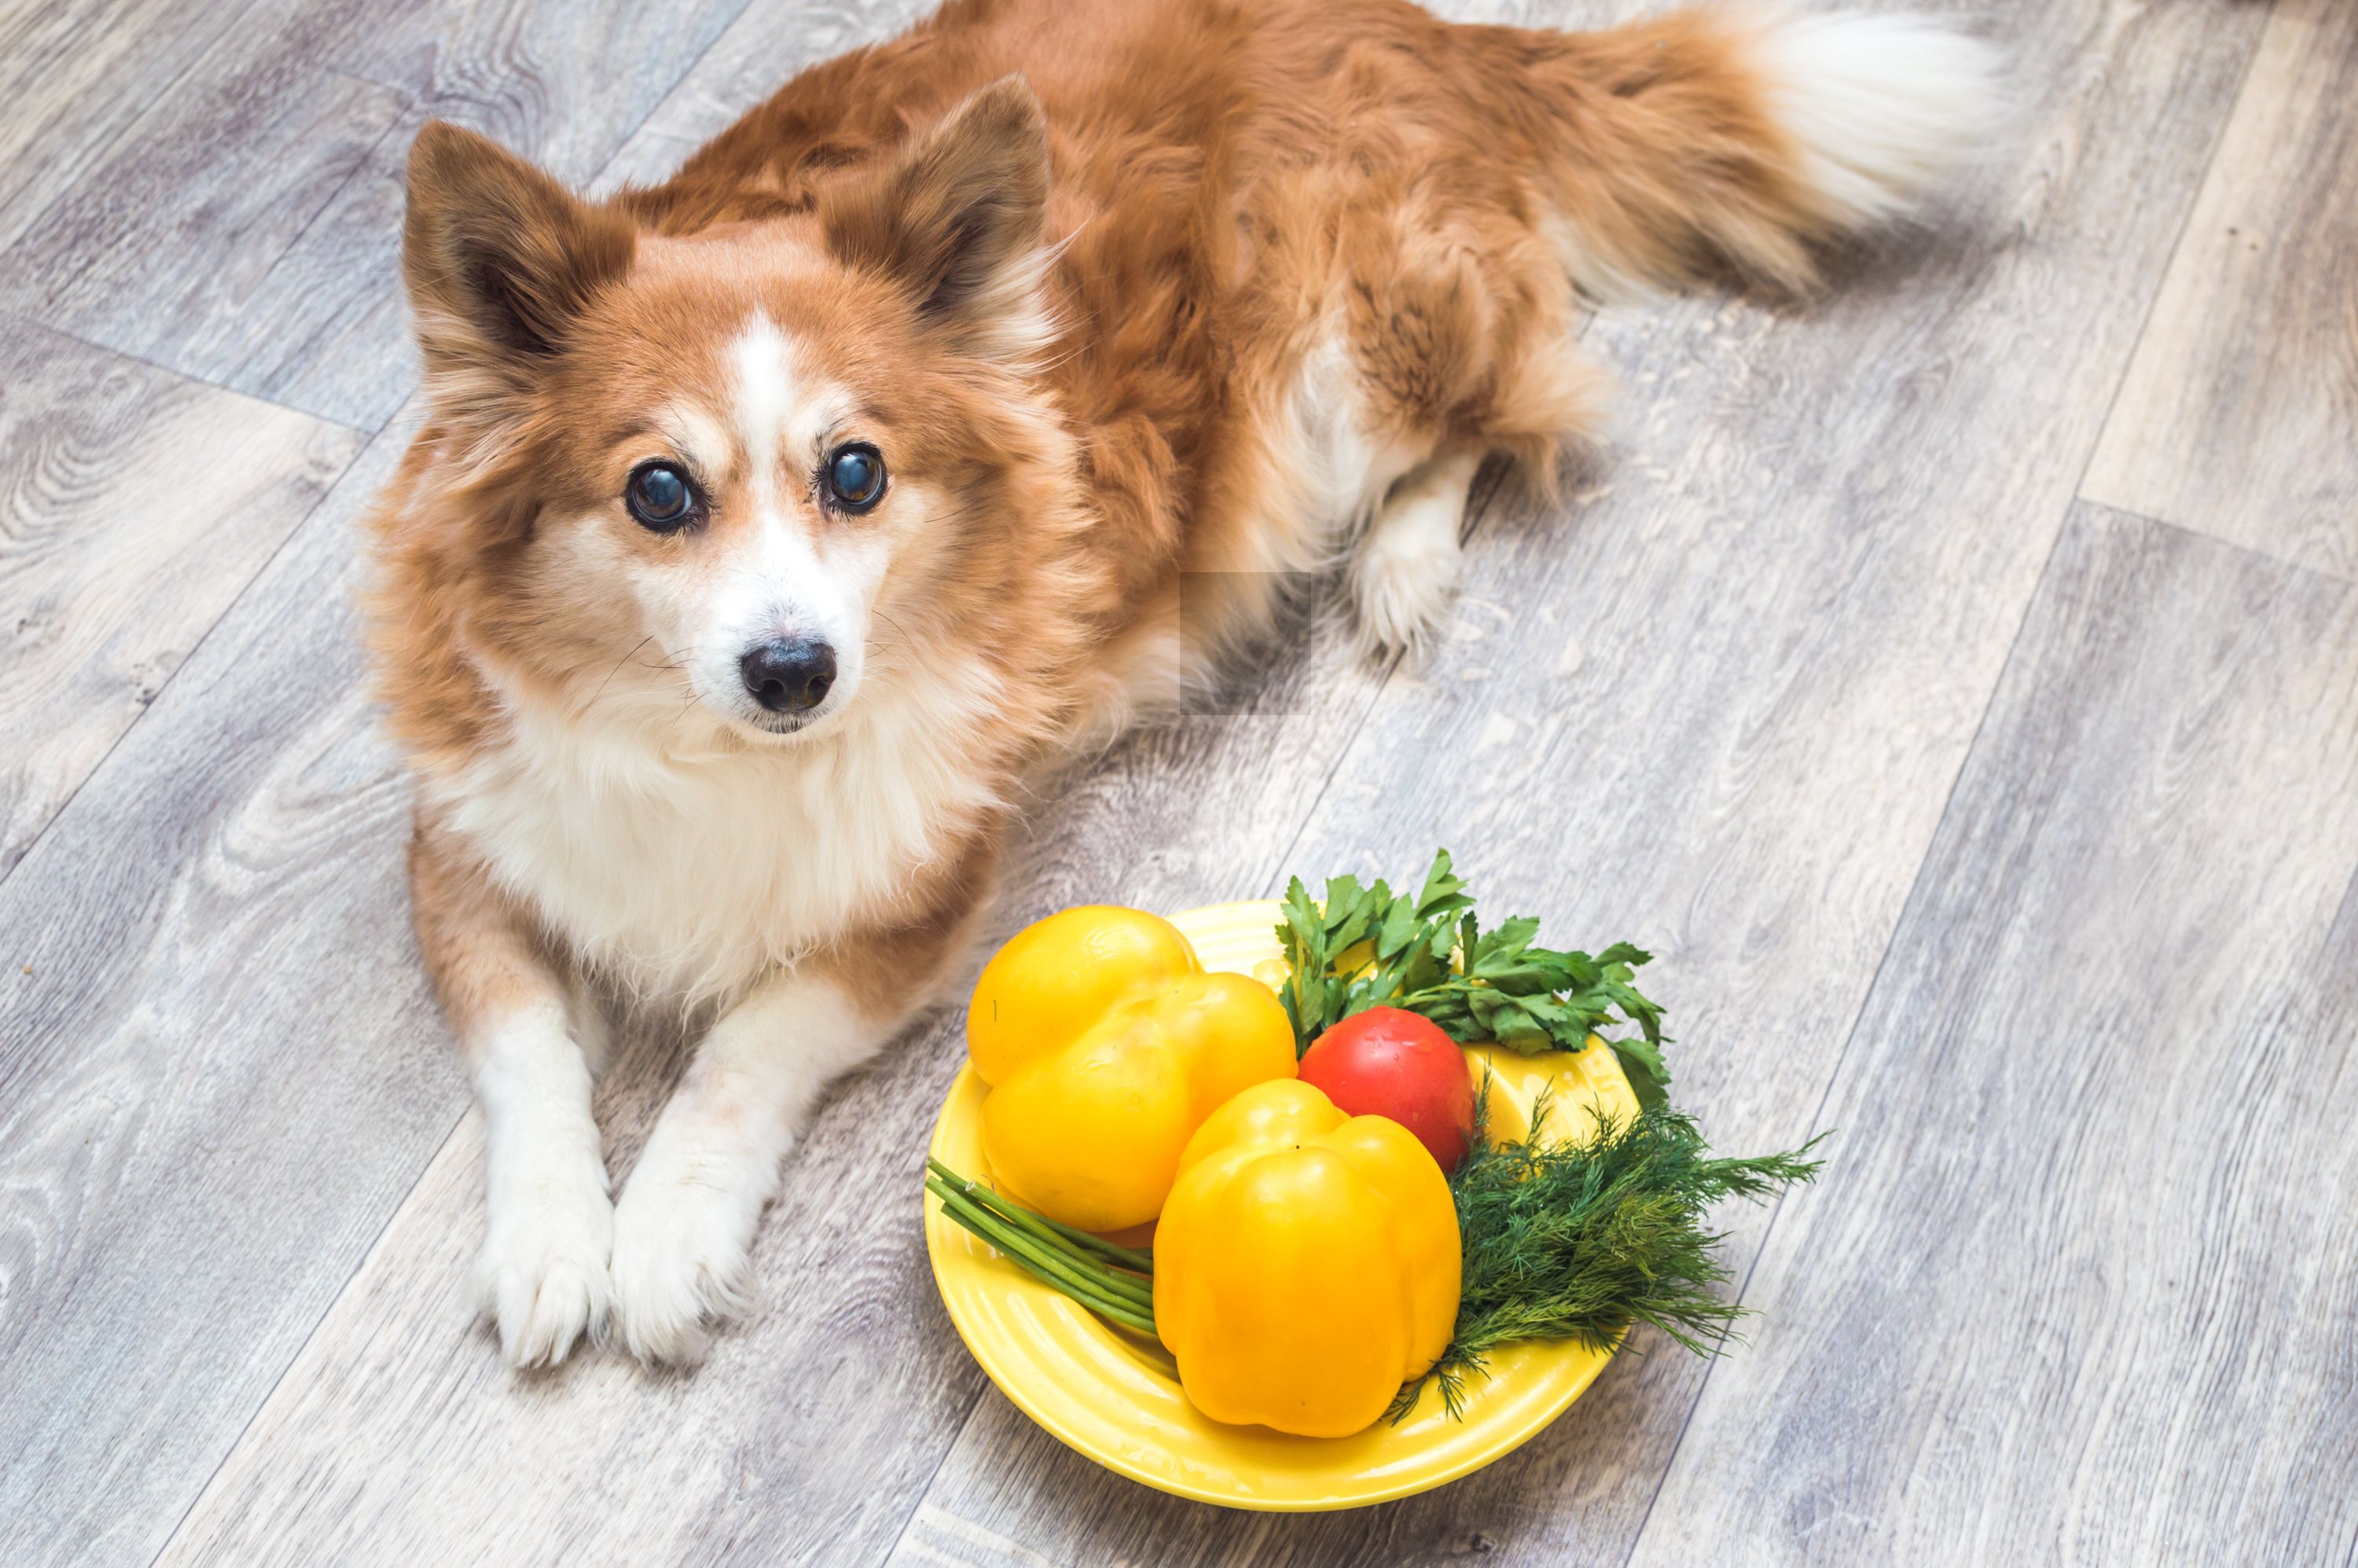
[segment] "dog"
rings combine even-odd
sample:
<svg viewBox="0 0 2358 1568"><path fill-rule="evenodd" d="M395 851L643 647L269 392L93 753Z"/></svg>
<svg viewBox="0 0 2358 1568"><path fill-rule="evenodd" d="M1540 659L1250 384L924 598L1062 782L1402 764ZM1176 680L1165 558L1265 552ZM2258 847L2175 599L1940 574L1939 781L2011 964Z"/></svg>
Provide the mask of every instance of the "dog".
<svg viewBox="0 0 2358 1568"><path fill-rule="evenodd" d="M1372 650L1418 650L1447 612L1469 484L1494 456L1545 488L1566 442L1595 429L1605 388L1574 342L1588 303L1713 281L1810 290L1830 243L1903 217L1986 140L2000 96L1993 49L1919 17L1736 10L1680 12L1594 34L1445 23L1401 0L957 0L904 35L811 68L691 157L669 182L593 201L469 131L428 124L410 154L402 264L425 370L426 417L371 522L370 633L381 695L416 784L409 871L417 937L481 1107L487 1151L481 1301L512 1364L557 1363L588 1336L651 1363L692 1361L749 1296L749 1249L795 1138L826 1086L893 1038L963 970L1013 813L1051 772L1259 645L1303 575L1339 569L1357 634ZM615 1202L590 1102L614 999L709 1023Z"/></svg>

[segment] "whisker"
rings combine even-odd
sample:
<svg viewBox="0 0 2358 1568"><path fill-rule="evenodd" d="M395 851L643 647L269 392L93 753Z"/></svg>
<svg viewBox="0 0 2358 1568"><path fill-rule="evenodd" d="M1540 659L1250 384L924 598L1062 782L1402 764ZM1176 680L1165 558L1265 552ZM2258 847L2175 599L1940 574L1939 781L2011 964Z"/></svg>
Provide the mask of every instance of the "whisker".
<svg viewBox="0 0 2358 1568"><path fill-rule="evenodd" d="M591 703L599 701L614 676L624 664L630 662L642 648L654 640L651 633L625 653L608 672L592 697Z"/></svg>

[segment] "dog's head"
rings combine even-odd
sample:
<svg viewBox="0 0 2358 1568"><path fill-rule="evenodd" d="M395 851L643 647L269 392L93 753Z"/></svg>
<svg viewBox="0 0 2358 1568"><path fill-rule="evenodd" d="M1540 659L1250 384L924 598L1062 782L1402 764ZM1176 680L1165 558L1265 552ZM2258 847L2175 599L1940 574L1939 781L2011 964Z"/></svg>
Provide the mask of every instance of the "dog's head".
<svg viewBox="0 0 2358 1568"><path fill-rule="evenodd" d="M1068 453L1027 386L1023 362L1047 336L1038 294L1048 178L1044 121L1031 91L1013 79L988 89L876 166L839 176L802 209L672 235L640 222L628 203L590 203L488 140L444 124L428 125L411 153L404 266L426 363L449 569L466 579L468 641L578 703L639 704L649 713L701 714L757 742L824 728L851 709L896 658L988 634L977 619L1022 613L992 594L1007 583L1024 512Z"/></svg>

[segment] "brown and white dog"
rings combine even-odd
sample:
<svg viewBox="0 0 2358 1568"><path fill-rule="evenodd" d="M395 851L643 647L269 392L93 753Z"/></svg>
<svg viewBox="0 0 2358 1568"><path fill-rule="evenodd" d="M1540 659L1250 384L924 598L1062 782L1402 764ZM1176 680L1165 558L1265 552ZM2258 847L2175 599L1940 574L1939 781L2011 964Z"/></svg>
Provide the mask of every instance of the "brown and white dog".
<svg viewBox="0 0 2358 1568"><path fill-rule="evenodd" d="M383 691L419 784L411 870L418 935L480 1097L488 1143L482 1300L514 1363L554 1362L590 1330L649 1360L689 1358L746 1292L748 1248L798 1129L827 1082L877 1051L957 973L1011 810L1048 767L1174 695L1191 658L1252 647L1289 577L1336 564L1368 644L1414 647L1446 609L1469 481L1498 452L1545 485L1561 443L1592 427L1601 389L1572 341L1583 299L1729 276L1805 288L1823 243L1899 215L1989 130L1997 68L1987 47L1910 17L1693 11L1591 35L1443 23L1401 0L958 0L904 37L806 70L655 187L590 202L478 135L431 124L411 154L404 264L427 370L429 416L374 518L373 641ZM590 1098L604 1036L593 994L627 996L714 1021L614 1204Z"/></svg>

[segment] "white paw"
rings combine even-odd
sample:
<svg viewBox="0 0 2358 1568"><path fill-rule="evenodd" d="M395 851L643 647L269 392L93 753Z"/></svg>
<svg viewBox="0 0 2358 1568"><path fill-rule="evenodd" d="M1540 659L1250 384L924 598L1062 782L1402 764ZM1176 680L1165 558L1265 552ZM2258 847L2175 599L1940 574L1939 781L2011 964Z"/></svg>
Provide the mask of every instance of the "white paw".
<svg viewBox="0 0 2358 1568"><path fill-rule="evenodd" d="M749 1250L761 1205L713 1185L665 1178L661 1173L644 1171L630 1183L617 1209L612 1262L614 1309L610 1336L622 1350L647 1363L688 1364L702 1358L714 1326L746 1312L752 1296Z"/></svg>
<svg viewBox="0 0 2358 1568"><path fill-rule="evenodd" d="M609 1263L615 1221L600 1169L595 1179L547 1184L493 1205L476 1274L482 1312L496 1324L505 1360L519 1368L557 1364L584 1336L602 1332L610 1303Z"/></svg>
<svg viewBox="0 0 2358 1568"><path fill-rule="evenodd" d="M1436 640L1453 596L1462 558L1452 517L1449 531L1379 526L1368 535L1350 565L1350 585L1361 652L1374 658L1396 651L1420 659Z"/></svg>

